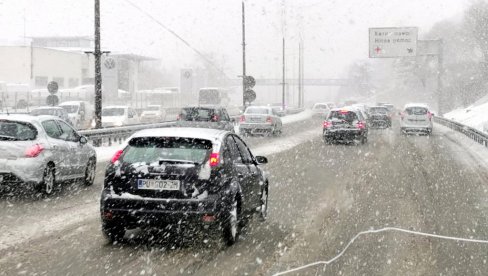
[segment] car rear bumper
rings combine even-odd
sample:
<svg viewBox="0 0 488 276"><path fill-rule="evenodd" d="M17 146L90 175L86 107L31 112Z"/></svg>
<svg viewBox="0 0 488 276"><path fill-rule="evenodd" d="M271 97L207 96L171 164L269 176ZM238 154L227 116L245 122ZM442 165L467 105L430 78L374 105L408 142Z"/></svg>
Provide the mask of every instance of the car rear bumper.
<svg viewBox="0 0 488 276"><path fill-rule="evenodd" d="M213 224L219 222L222 214L221 210L224 210L226 206L219 195L210 195L204 199L170 199L148 198L127 198L113 194L104 190L102 193L100 210L103 222L108 223L122 223L127 226L162 226L170 224Z"/></svg>
<svg viewBox="0 0 488 276"><path fill-rule="evenodd" d="M258 133L259 132L268 132L273 130L273 125L270 123L242 123L239 125L239 129L241 133L244 132Z"/></svg>
<svg viewBox="0 0 488 276"><path fill-rule="evenodd" d="M0 159L0 186L17 186L21 185L28 186L33 186L38 184L42 182L45 168L45 164L37 158L20 158L15 160L10 160Z"/></svg>
<svg viewBox="0 0 488 276"><path fill-rule="evenodd" d="M323 131L323 135L325 139L336 140L351 141L367 135L367 132L363 130L351 129L339 129L337 130L325 130Z"/></svg>

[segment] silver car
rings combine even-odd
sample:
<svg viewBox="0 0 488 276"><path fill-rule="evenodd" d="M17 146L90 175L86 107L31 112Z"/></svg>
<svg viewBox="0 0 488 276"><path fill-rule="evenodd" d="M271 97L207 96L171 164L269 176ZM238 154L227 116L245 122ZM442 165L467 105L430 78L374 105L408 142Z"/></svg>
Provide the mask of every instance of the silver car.
<svg viewBox="0 0 488 276"><path fill-rule="evenodd" d="M240 134L244 135L253 134L267 134L278 135L282 133L282 123L281 119L276 112L272 107L262 106L251 106L246 109L244 113L240 118L239 128Z"/></svg>
<svg viewBox="0 0 488 276"><path fill-rule="evenodd" d="M92 185L94 181L96 165L96 153L93 147L87 143L86 137L80 136L69 124L55 116L5 115L0 115L0 188L35 188L46 194L52 194L55 183L77 179L82 179L85 185Z"/></svg>

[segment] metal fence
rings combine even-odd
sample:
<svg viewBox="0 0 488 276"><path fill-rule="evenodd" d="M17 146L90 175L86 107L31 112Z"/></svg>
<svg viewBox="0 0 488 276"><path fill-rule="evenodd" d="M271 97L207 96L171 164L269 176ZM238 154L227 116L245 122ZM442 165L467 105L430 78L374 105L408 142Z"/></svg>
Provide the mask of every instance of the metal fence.
<svg viewBox="0 0 488 276"><path fill-rule="evenodd" d="M131 135L136 132L140 130L157 128L170 127L175 125L175 121L168 122L160 123L142 124L130 126L118 127L88 130L82 130L77 132L86 137L94 146L98 146L105 145L110 146L114 143L121 143Z"/></svg>
<svg viewBox="0 0 488 276"><path fill-rule="evenodd" d="M488 147L488 134L476 129L448 119L441 117L436 117L438 116L434 117L434 122L440 124L456 131L462 133L471 139L485 146L486 147Z"/></svg>

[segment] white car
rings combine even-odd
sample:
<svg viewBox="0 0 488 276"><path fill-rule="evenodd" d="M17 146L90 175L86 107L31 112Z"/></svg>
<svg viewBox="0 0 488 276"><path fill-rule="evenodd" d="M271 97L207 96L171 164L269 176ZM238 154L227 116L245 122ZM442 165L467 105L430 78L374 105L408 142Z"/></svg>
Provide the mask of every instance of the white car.
<svg viewBox="0 0 488 276"><path fill-rule="evenodd" d="M148 105L141 114L140 121L144 123L153 123L162 122L165 120L166 114L165 110L163 109L161 105Z"/></svg>
<svg viewBox="0 0 488 276"><path fill-rule="evenodd" d="M62 102L59 106L66 110L71 121L73 125L76 129L86 129L90 128L92 122L94 117L94 108L89 102L83 101L71 101L67 102Z"/></svg>
<svg viewBox="0 0 488 276"><path fill-rule="evenodd" d="M403 110L400 114L400 125L402 133L413 132L422 132L431 135L433 127L432 118L433 116L429 109L428 105L420 103L412 103L405 105Z"/></svg>
<svg viewBox="0 0 488 276"><path fill-rule="evenodd" d="M117 127L136 124L140 124L140 121L136 111L132 108L128 106L108 106L102 108L102 127Z"/></svg>
<svg viewBox="0 0 488 276"><path fill-rule="evenodd" d="M335 108L335 104L331 103L315 103L313 107L312 108L313 116L315 117L319 117L323 119L325 119L329 113L331 109Z"/></svg>
<svg viewBox="0 0 488 276"><path fill-rule="evenodd" d="M86 137L81 136L69 125L58 117L43 115L38 116L24 115L0 115L0 188L9 188L13 190L20 188L35 188L46 194L51 194L55 184L64 181L76 179L83 179L85 185L92 185L95 177L96 161L96 153L93 147L87 143Z"/></svg>

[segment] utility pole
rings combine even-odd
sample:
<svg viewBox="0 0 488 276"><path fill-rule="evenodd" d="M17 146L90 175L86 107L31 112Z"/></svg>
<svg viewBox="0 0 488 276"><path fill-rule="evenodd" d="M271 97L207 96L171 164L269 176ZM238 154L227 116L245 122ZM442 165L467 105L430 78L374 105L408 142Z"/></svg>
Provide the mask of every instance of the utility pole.
<svg viewBox="0 0 488 276"><path fill-rule="evenodd" d="M438 43L438 52L437 56L438 60L438 64L437 85L437 90L438 110L438 114L435 115L437 116L442 116L443 112L442 108L443 102L443 89L442 85L443 65L443 40L439 38Z"/></svg>
<svg viewBox="0 0 488 276"><path fill-rule="evenodd" d="M100 47L100 0L95 0L95 43L94 55L95 59L95 124L96 122L95 128L98 129L102 127L101 117L102 105L102 87L101 64L101 57L102 53Z"/></svg>
<svg viewBox="0 0 488 276"><path fill-rule="evenodd" d="M246 108L246 103L245 96L247 84L246 81L246 53L245 46L246 48L245 37L245 4L243 0L242 3L242 39L243 59L243 71L242 75L243 81L242 87L243 85L243 110L247 109Z"/></svg>
<svg viewBox="0 0 488 276"><path fill-rule="evenodd" d="M285 38L283 35L282 42L282 52L283 56L282 59L283 63L282 64L282 108L284 112L285 110L285 85L286 87L285 78Z"/></svg>

